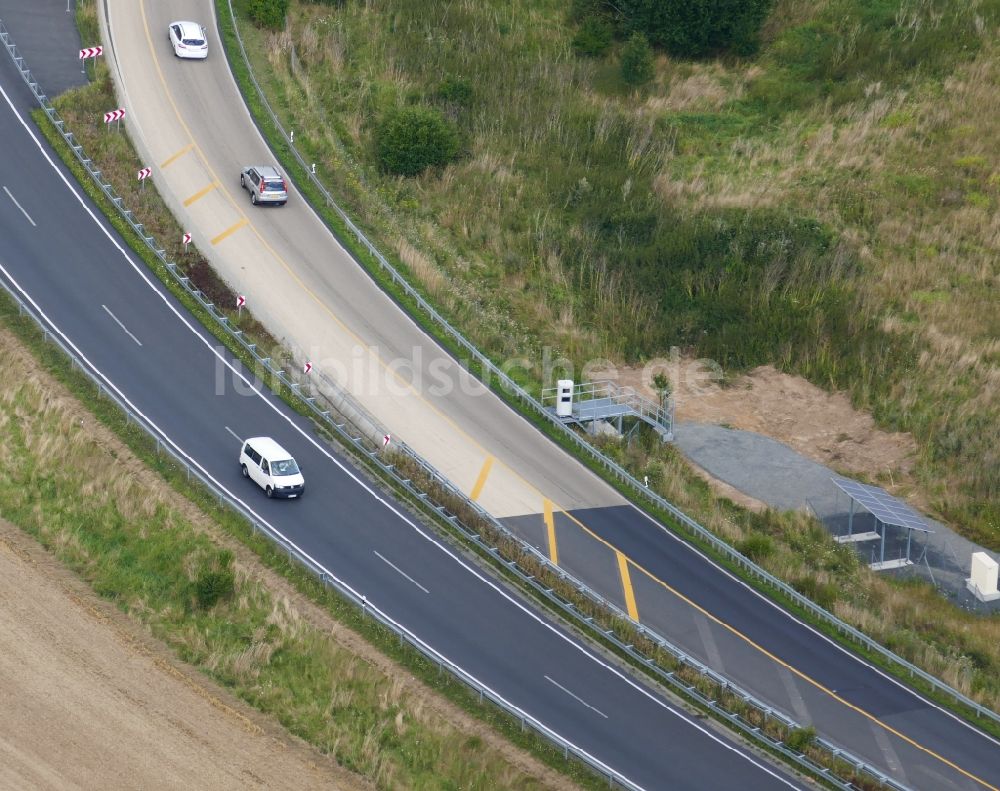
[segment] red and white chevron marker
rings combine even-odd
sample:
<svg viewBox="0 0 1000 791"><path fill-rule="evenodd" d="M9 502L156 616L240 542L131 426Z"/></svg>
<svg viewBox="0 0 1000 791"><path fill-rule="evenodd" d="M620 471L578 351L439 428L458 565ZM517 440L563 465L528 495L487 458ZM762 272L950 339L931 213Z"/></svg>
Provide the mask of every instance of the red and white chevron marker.
<svg viewBox="0 0 1000 791"><path fill-rule="evenodd" d="M138 180L141 181L147 178L151 175L151 168L143 168L138 171L137 176Z"/></svg>
<svg viewBox="0 0 1000 791"><path fill-rule="evenodd" d="M184 233L182 237L182 242L185 246L189 244L191 242L192 238L191 234L189 233Z"/></svg>
<svg viewBox="0 0 1000 791"><path fill-rule="evenodd" d="M103 46L97 46L81 49L79 52L79 59L85 59L97 57L103 54Z"/></svg>
<svg viewBox="0 0 1000 791"><path fill-rule="evenodd" d="M108 112L104 114L104 122L107 124L116 121L120 121L125 115L125 108L120 108L113 111Z"/></svg>
<svg viewBox="0 0 1000 791"><path fill-rule="evenodd" d="M242 295L238 295L236 301L236 305L238 309L242 309L242 308L246 303L246 298Z"/></svg>
<svg viewBox="0 0 1000 791"><path fill-rule="evenodd" d="M307 361L304 366L303 371L304 374L310 374L313 367L312 363Z"/></svg>
<svg viewBox="0 0 1000 791"><path fill-rule="evenodd" d="M382 446L384 450L387 446L388 446L391 440L391 435L387 433L387 434L383 435L383 439L382 437L383 442Z"/></svg>

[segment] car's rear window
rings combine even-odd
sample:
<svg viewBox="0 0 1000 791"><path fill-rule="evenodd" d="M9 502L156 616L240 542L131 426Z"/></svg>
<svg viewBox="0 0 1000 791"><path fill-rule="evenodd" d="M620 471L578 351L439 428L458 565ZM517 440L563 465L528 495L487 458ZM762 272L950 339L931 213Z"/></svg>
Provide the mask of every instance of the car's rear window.
<svg viewBox="0 0 1000 791"><path fill-rule="evenodd" d="M200 47L205 45L205 41L202 39L188 38L183 40L184 45Z"/></svg>
<svg viewBox="0 0 1000 791"><path fill-rule="evenodd" d="M269 190L277 190L279 191L284 190L284 185L283 181L275 179L268 179L263 183L265 184L264 189Z"/></svg>

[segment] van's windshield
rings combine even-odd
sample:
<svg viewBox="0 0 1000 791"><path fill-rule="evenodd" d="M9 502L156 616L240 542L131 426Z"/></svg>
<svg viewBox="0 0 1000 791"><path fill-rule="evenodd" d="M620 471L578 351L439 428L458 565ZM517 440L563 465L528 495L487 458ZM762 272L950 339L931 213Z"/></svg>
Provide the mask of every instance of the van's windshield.
<svg viewBox="0 0 1000 791"><path fill-rule="evenodd" d="M293 459L273 461L271 467L271 475L281 476L294 475L299 473L299 469L296 463Z"/></svg>

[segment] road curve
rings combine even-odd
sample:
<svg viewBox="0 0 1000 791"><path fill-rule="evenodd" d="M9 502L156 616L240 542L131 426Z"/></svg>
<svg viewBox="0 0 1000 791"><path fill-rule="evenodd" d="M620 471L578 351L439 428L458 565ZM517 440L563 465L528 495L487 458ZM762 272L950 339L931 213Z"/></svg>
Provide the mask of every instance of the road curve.
<svg viewBox="0 0 1000 791"><path fill-rule="evenodd" d="M448 395L429 395L407 390L402 395L359 392L365 402L396 417L417 409L400 434L436 462L466 490L481 494L481 502L499 516L539 514L543 491L559 506L555 521L572 519L632 560L642 575L635 587L642 619L769 702L803 722L813 722L822 733L904 782L958 788L1000 786L996 743L924 701L791 618L661 531L573 460L565 456L489 394L470 395L458 387ZM435 361L450 362L345 256L329 233L296 196L286 209L248 212L237 183L218 175L237 171L248 157L268 157L221 57L197 64L176 61L155 32L169 21L161 4L108 0L118 73L124 86L134 137L148 152L160 185L196 234L226 277L250 297L259 314L294 338L295 321L315 309L306 325L317 336L322 325L332 325L329 347L339 350L325 359L351 359L356 339L411 358L419 348L429 378ZM212 21L207 2L172 3L168 13ZM594 563L583 560L570 570L593 583ZM487 458L500 460L481 486ZM411 427L428 428L426 436L412 440ZM486 432L471 444L466 440L476 431Z"/></svg>
<svg viewBox="0 0 1000 791"><path fill-rule="evenodd" d="M539 616L529 604L501 588L426 531L406 509L359 478L350 465L313 437L308 423L267 393L255 389L240 368L127 251L31 130L24 112L31 100L9 60L0 64L0 135L8 158L2 180L13 198L0 200L0 275L46 316L51 325L107 382L158 427L162 435L223 487L389 615L511 702L644 788L797 788L801 785L610 666L561 629ZM307 476L308 492L298 501L267 501L255 485L241 477L236 461L239 437L268 433L295 453Z"/></svg>

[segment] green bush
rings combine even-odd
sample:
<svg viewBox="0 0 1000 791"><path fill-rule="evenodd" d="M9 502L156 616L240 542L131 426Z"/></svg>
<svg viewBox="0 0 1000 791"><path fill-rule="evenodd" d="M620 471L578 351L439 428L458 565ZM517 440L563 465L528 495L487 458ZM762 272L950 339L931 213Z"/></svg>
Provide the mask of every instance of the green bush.
<svg viewBox="0 0 1000 791"><path fill-rule="evenodd" d="M624 81L629 85L638 86L649 82L653 76L653 56L652 49L645 35L640 32L635 32L630 38L623 48L621 55L621 74Z"/></svg>
<svg viewBox="0 0 1000 791"><path fill-rule="evenodd" d="M428 107L409 107L389 112L377 127L375 134L375 153L380 166L389 173L406 176L418 175L430 167L441 167L454 159L459 151L459 142L457 132L438 111Z"/></svg>
<svg viewBox="0 0 1000 791"><path fill-rule="evenodd" d="M739 552L755 562L759 562L773 554L774 550L773 542L769 536L756 534L752 534L738 544L737 548Z"/></svg>
<svg viewBox="0 0 1000 791"><path fill-rule="evenodd" d="M462 77L450 76L441 81L436 93L438 99L451 105L466 108L471 107L474 95L472 86L469 80Z"/></svg>
<svg viewBox="0 0 1000 791"><path fill-rule="evenodd" d="M232 555L227 549L219 552L214 562L205 566L200 572L194 584L196 600L200 609L209 609L220 601L228 599L232 596L235 588L235 581L232 569Z"/></svg>
<svg viewBox="0 0 1000 791"><path fill-rule="evenodd" d="M810 726L807 727L794 729L785 740L786 746L791 750L797 753L803 753L816 739L816 731L814 727Z"/></svg>
<svg viewBox="0 0 1000 791"><path fill-rule="evenodd" d="M726 52L746 55L755 52L759 44L760 29L772 5L772 0L621 0L616 4L625 32L642 32L654 46L665 48L671 55L679 57L704 57Z"/></svg>
<svg viewBox="0 0 1000 791"><path fill-rule="evenodd" d="M289 0L247 0L247 12L250 18L256 25L273 29L279 29L283 27L286 14L288 10Z"/></svg>
<svg viewBox="0 0 1000 791"><path fill-rule="evenodd" d="M572 40L572 47L577 54L590 57L597 57L603 55L612 42L614 34L613 26L609 20L601 16L594 15L585 18L579 30Z"/></svg>

